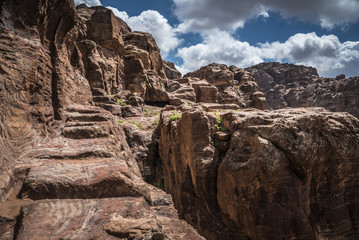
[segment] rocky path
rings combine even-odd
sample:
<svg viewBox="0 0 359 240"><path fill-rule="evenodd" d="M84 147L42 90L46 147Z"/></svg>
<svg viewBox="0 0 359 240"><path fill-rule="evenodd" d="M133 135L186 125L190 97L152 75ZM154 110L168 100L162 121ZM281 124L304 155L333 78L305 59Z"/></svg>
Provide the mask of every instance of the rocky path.
<svg viewBox="0 0 359 240"><path fill-rule="evenodd" d="M4 234L1 239L115 239L119 238L128 239L202 239L189 225L179 219L172 203L171 197L164 192L143 181L137 164L125 139L124 131L117 123L118 119L108 112L99 107L87 106L73 106L68 108L66 113L67 119L57 136L51 140L41 141L34 145L33 153L19 164L17 170L19 178L25 176L17 198L11 197L0 207L3 211L13 205L13 210L8 212L9 218L1 219L0 230L2 225ZM15 217L21 208L14 228Z"/></svg>

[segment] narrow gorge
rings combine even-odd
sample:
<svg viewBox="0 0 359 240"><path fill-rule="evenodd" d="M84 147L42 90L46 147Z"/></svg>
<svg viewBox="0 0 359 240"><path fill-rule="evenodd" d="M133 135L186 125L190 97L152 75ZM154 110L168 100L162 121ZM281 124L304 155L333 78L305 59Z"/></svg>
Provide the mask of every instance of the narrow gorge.
<svg viewBox="0 0 359 240"><path fill-rule="evenodd" d="M244 69L235 66L213 63L182 76L173 63L163 60L156 42L151 34L134 31L110 10L101 6L91 7L82 4L75 7L73 0L0 0L0 240L81 239L154 239L192 240L241 239L343 239L354 240L359 238L359 77L321 78L315 68L279 63L264 63Z"/></svg>

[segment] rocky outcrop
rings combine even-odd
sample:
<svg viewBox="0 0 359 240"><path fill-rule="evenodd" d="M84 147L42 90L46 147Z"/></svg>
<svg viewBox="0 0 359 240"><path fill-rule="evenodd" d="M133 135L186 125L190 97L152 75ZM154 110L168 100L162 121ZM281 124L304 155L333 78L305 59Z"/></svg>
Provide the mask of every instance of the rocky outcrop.
<svg viewBox="0 0 359 240"><path fill-rule="evenodd" d="M166 76L169 79L178 79L182 77L182 75L176 68L174 63L168 61L164 61L164 64Z"/></svg>
<svg viewBox="0 0 359 240"><path fill-rule="evenodd" d="M24 178L18 197L25 200L29 199L33 201L24 203L16 224L14 239L36 239L40 238L69 239L86 239L91 236L97 239L115 239L119 238L140 239L145 237L156 239L203 239L187 223L180 221L172 203L171 196L159 189L147 183L142 179L138 166L126 141L124 131L117 122L117 118L104 109L98 107L79 105L74 105L67 108L65 113L66 121L54 138L38 140L29 154L17 164L15 171ZM44 228L47 230L39 232L38 228ZM33 221L37 217L41 221ZM152 224L146 226L147 221ZM7 204L13 200L9 199Z"/></svg>
<svg viewBox="0 0 359 240"><path fill-rule="evenodd" d="M327 239L331 238L342 239L353 239L359 236L357 232L357 188L359 149L359 120L346 113L330 113L320 108L279 110L271 112L265 111L233 111L225 113L218 111L206 112L199 108L181 109L168 109L161 114L161 124L160 153L163 165L166 190L172 195L175 205L181 216L194 226L208 239ZM174 118L174 114L181 117Z"/></svg>
<svg viewBox="0 0 359 240"><path fill-rule="evenodd" d="M359 118L359 77L353 77L345 80L345 75L340 75L336 78L323 78L319 77L316 68L301 66L291 64L269 63L263 63L246 69L251 73L265 94L269 108L274 109L278 109L288 107L322 107L335 112L348 112Z"/></svg>
<svg viewBox="0 0 359 240"><path fill-rule="evenodd" d="M0 151L0 239L7 239L144 239L203 239L191 226L179 219L170 195L144 181L136 160L127 142L120 118L142 116L144 112L144 99L149 91L164 91L165 72L163 61L156 43L149 34L133 32L123 21L115 17L111 11L103 7L88 7L81 5L76 9L72 0L41 1L37 0L25 1L2 0L0 4L0 99ZM130 88L131 80L131 61L137 62L140 73L149 78L142 78L143 91L139 92Z"/></svg>
<svg viewBox="0 0 359 240"><path fill-rule="evenodd" d="M163 82L167 79L165 73L165 65L160 54L160 50L152 36L148 33L136 32L132 32L126 23L114 16L111 10L103 7L93 7L89 8L85 5L81 5L77 7L80 18L79 27L82 33L78 41L81 52L86 74L92 88L100 88L105 89L108 94L115 94L128 89L132 94L137 94L147 101L169 101L164 97L156 98L150 93L164 91L164 86Z"/></svg>
<svg viewBox="0 0 359 240"><path fill-rule="evenodd" d="M263 94L252 76L244 70L233 66L227 67L226 65L213 63L198 70L187 74L183 77L197 78L203 80L202 82L193 86L197 94L197 99L202 100L205 102L215 102L229 104L237 104L241 108L247 108L251 107L259 109L267 109L266 101ZM218 93L216 93L215 88L216 88Z"/></svg>
<svg viewBox="0 0 359 240"><path fill-rule="evenodd" d="M72 0L32 0L26 1L0 0L0 239L203 239L189 223L208 239L358 239L358 180L359 120L349 114L328 112L321 108L311 109L292 109L268 112L265 97L249 71L232 66L211 64L182 77L173 63L163 61L157 44L150 34L132 31L127 24L104 7L88 7L82 3L76 9ZM317 103L335 102L332 108L342 110L335 101L344 101L355 115L357 96L355 91L357 79L338 76L335 84L326 79L318 77L314 69L272 65L271 69L285 69L262 74L273 80L264 83L267 100L271 89L285 89L283 97L288 106L304 97L287 91L292 84L302 87L298 94L317 86L324 94L315 91L307 98ZM329 95L322 82L331 87ZM249 69L254 76L259 72Z"/></svg>

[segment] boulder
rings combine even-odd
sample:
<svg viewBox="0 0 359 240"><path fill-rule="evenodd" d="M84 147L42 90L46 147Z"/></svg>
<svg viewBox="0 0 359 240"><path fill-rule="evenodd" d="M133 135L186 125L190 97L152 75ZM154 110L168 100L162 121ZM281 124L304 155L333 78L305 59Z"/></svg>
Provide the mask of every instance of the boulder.
<svg viewBox="0 0 359 240"><path fill-rule="evenodd" d="M164 61L164 65L166 77L169 79L177 79L182 77L182 75L176 68L174 63L168 61Z"/></svg>

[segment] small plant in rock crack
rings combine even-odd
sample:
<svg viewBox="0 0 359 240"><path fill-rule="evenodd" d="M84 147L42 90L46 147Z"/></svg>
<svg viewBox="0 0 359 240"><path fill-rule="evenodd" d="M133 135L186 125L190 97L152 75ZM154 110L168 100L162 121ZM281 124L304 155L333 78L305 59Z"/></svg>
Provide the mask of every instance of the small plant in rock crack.
<svg viewBox="0 0 359 240"><path fill-rule="evenodd" d="M155 119L148 127L151 129L156 130L159 126L159 119Z"/></svg>
<svg viewBox="0 0 359 240"><path fill-rule="evenodd" d="M114 97L114 95L106 93L107 97L108 95L112 100Z"/></svg>
<svg viewBox="0 0 359 240"><path fill-rule="evenodd" d="M238 84L237 89L239 94L243 93L242 92L239 85Z"/></svg>
<svg viewBox="0 0 359 240"><path fill-rule="evenodd" d="M169 119L170 121L170 122L179 120L181 118L182 114L183 113L176 112L172 114Z"/></svg>
<svg viewBox="0 0 359 240"><path fill-rule="evenodd" d="M215 125L215 129L216 133L218 131L224 131L229 130L224 126L221 116L217 116Z"/></svg>
<svg viewBox="0 0 359 240"><path fill-rule="evenodd" d="M155 181L153 184L153 186L162 190L165 191L165 189L164 184L160 181Z"/></svg>
<svg viewBox="0 0 359 240"><path fill-rule="evenodd" d="M127 104L125 99L117 99L116 102L117 105L126 106Z"/></svg>
<svg viewBox="0 0 359 240"><path fill-rule="evenodd" d="M121 119L120 120L119 118L118 123L122 124L126 122L125 121Z"/></svg>
<svg viewBox="0 0 359 240"><path fill-rule="evenodd" d="M157 111L152 109L148 107L145 107L144 117L145 115L145 117L149 117L158 116L160 113L161 112L157 110Z"/></svg>
<svg viewBox="0 0 359 240"><path fill-rule="evenodd" d="M139 122L131 121L129 121L127 122L135 126L140 130L143 130L142 124Z"/></svg>

